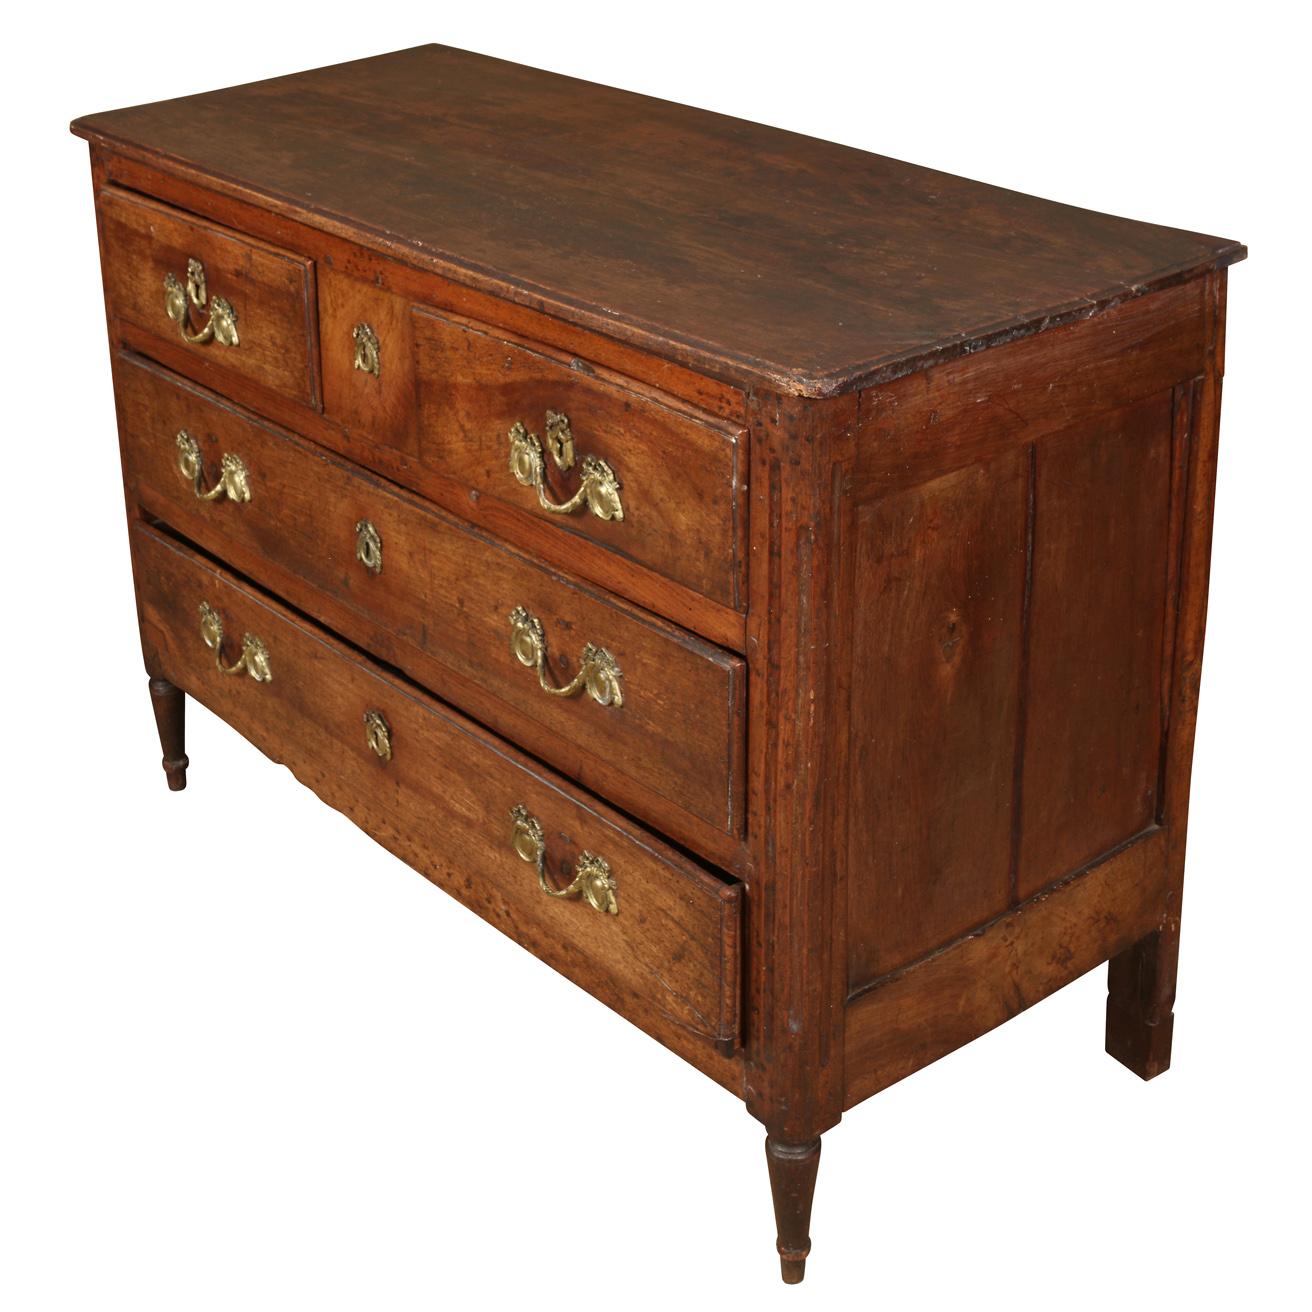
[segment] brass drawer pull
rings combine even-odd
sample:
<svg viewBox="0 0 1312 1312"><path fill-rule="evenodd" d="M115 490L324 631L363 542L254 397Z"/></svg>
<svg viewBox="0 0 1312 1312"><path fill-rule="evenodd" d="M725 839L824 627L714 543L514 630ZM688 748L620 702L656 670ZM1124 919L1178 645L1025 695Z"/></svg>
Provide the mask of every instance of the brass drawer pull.
<svg viewBox="0 0 1312 1312"><path fill-rule="evenodd" d="M368 710L363 715L367 744L382 761L392 760L392 744L390 727L381 712L376 710Z"/></svg>
<svg viewBox="0 0 1312 1312"><path fill-rule="evenodd" d="M241 655L233 665L225 665L222 656L222 646L224 639L224 630L221 616L206 602L201 602L199 608L201 635L205 645L214 652L216 669L223 675L238 675L244 672L257 682L262 683L270 682L272 678L268 649L262 639L248 633L243 636Z"/></svg>
<svg viewBox="0 0 1312 1312"><path fill-rule="evenodd" d="M357 560L372 574L376 575L380 573L382 568L382 543L380 534L372 522L366 519L358 522L355 527L356 535L355 555Z"/></svg>
<svg viewBox="0 0 1312 1312"><path fill-rule="evenodd" d="M580 854L572 881L564 888L554 888L547 878L545 836L540 822L521 805L517 805L509 812L513 822L512 847L521 859L537 867L539 886L549 897L569 899L581 896L593 909L612 916L618 914L616 884L604 859L586 850Z"/></svg>
<svg viewBox="0 0 1312 1312"><path fill-rule="evenodd" d="M556 503L548 498L545 486L545 466L542 442L536 434L529 433L522 422L516 421L508 432L510 445L509 464L510 472L522 486L535 488L540 506L551 514L570 515L584 504L600 519L622 521L624 517L619 481L608 461L586 454L581 461L582 480L577 493L566 502ZM575 462L574 444L568 418L561 412L547 411L546 442L554 461L561 470L570 470Z"/></svg>
<svg viewBox="0 0 1312 1312"><path fill-rule="evenodd" d="M522 606L517 606L510 614L512 652L522 665L536 670L541 688L551 696L572 697L584 689L599 705L619 707L623 704L622 671L609 651L590 642L584 645L578 672L572 681L561 687L552 686L547 677L547 647L542 623Z"/></svg>
<svg viewBox="0 0 1312 1312"><path fill-rule="evenodd" d="M220 296L208 298L204 268L200 260L188 259L186 287L169 271L164 279L166 313L170 319L178 324L181 337L187 343L201 345L213 340L225 347L239 346L236 312L229 301ZM202 310L209 303L209 320L199 332L191 333L188 328L191 306Z"/></svg>
<svg viewBox="0 0 1312 1312"><path fill-rule="evenodd" d="M380 343L377 334L370 324L361 322L355 325L353 329L354 355L354 369L371 375L378 379L380 375Z"/></svg>
<svg viewBox="0 0 1312 1312"><path fill-rule="evenodd" d="M177 433L178 467L184 477L191 482L197 499L208 502L226 498L241 504L251 500L248 473L243 461L235 455L224 453L221 458L220 476L209 492L202 489L203 475L203 463L199 444L184 428Z"/></svg>

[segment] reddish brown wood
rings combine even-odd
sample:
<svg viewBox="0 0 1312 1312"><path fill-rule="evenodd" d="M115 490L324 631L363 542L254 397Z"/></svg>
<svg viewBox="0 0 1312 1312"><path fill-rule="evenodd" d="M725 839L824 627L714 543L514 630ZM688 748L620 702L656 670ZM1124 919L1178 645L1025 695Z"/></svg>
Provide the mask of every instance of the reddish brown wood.
<svg viewBox="0 0 1312 1312"><path fill-rule="evenodd" d="M1169 1069L1173 1031L1173 1006L1179 944L1179 926L1177 922L1146 937L1110 960L1106 1024L1106 1051L1146 1081Z"/></svg>
<svg viewBox="0 0 1312 1312"><path fill-rule="evenodd" d="M149 681L149 689L163 754L162 764L170 791L180 791L186 788L186 773L189 763L185 750L185 695L181 689L162 677L152 677Z"/></svg>
<svg viewBox="0 0 1312 1312"><path fill-rule="evenodd" d="M821 395L906 373L934 360L1081 316L1243 256L1235 243L1076 209L812 139L443 47L428 46L218 92L86 117L73 125L80 135L134 157L158 161L231 194L469 284L680 360L706 373L781 391Z"/></svg>
<svg viewBox="0 0 1312 1312"><path fill-rule="evenodd" d="M203 360L208 367L245 378L304 403L317 404L316 355L313 345L315 314L311 268L306 260L248 238L198 221L173 209L108 188L99 195L107 300L111 314L176 348L184 362ZM169 272L185 284L190 259L203 263L208 297L222 296L230 302L237 315L238 344L227 347L212 339L200 345L183 342L178 325L166 314L164 280ZM188 326L193 334L203 327L210 311L206 308Z"/></svg>
<svg viewBox="0 0 1312 1312"><path fill-rule="evenodd" d="M849 1108L1009 1019L1152 932L1168 892L1165 834L1156 830L1115 855L1043 893L943 949L882 980L850 1001L847 1010L846 1039L847 1085L845 1106Z"/></svg>
<svg viewBox="0 0 1312 1312"><path fill-rule="evenodd" d="M1050 437L1036 446L1035 519L1027 665L1026 724L1016 894L1023 899L1146 828L1155 819L1163 715L1160 676L1166 594L1172 419L1172 394L1168 391Z"/></svg>
<svg viewBox="0 0 1312 1312"><path fill-rule="evenodd" d="M740 887L713 877L641 829L304 621L146 526L138 526L143 637L149 661L387 847L511 937L729 1086L738 1086L737 1062L718 1054L714 1041L736 1044L740 1036L737 933ZM540 820L546 833L549 871L563 885L585 849L607 859L617 886L618 915L606 915L577 900L554 900L540 891L534 869L513 852L510 810L519 803ZM222 655L228 665L236 660L244 632L259 636L267 646L273 679L266 683L216 671L214 655L201 640L197 609L205 600L221 615L228 637ZM368 710L380 710L391 729L393 758L384 762L369 748L362 718Z"/></svg>
<svg viewBox="0 0 1312 1312"><path fill-rule="evenodd" d="M718 429L600 379L584 360L561 360L428 313L416 313L414 327L422 462L460 482L473 501L496 500L520 515L531 516L573 538L592 539L731 609L744 608L746 434ZM542 439L548 410L568 415L576 449L576 468L565 472L547 455L545 463L549 497L559 505L577 493L583 456L604 458L619 479L623 518L603 520L583 508L572 516L554 516L540 508L534 491L519 484L508 470L508 431L517 421Z"/></svg>
<svg viewBox="0 0 1312 1312"><path fill-rule="evenodd" d="M197 181L192 170L177 171L164 160L149 164L93 146L92 154L102 171L102 180L150 194L222 224L249 232L277 245L306 252L322 266L417 303L484 324L496 324L501 332L539 346L547 345L624 379L637 380L666 396L679 397L695 409L739 424L746 420L746 396L741 389L689 369L668 358L637 349L608 336L591 332L557 318L485 293L365 247L358 242L306 224Z"/></svg>
<svg viewBox="0 0 1312 1312"><path fill-rule="evenodd" d="M778 1234L777 1243L783 1281L788 1284L798 1284L804 1279L806 1262L811 1246L809 1228L813 1197L821 1150L820 1137L804 1143L790 1144L767 1136L765 1147Z"/></svg>
<svg viewBox="0 0 1312 1312"><path fill-rule="evenodd" d="M988 464L976 465L877 500L855 513L852 538L857 583L849 723L852 743L848 808L860 821L849 826L848 980L855 989L1004 911L1010 902L1013 789L1025 599L1027 528L1030 504L1030 463L1026 449L1012 447Z"/></svg>
<svg viewBox="0 0 1312 1312"><path fill-rule="evenodd" d="M784 1278L801 1279L820 1137L853 1103L954 1049L1109 957L1108 1050L1145 1076L1169 1062L1192 742L1206 599L1227 264L1244 253L1236 243L1094 215L849 150L437 47L80 121L93 146L129 503L135 553L144 651L169 716L187 687L412 864L745 1099L766 1129ZM507 481L505 429L515 418L539 428L548 408L568 411L580 446L610 459L625 485L625 522L557 521ZM281 336L277 357L223 356L183 344L162 322L162 267L186 249L232 281ZM627 679L622 719L588 703L550 703L508 652L506 610L522 602L543 616L554 659L593 639L614 645ZM547 898L508 846L511 791L542 811L554 880L586 847L614 859L623 910L617 921ZM222 602L233 633L260 631L290 672L268 685L218 674L196 631L196 587ZM255 494L250 504L200 503L173 463L176 427L194 428L212 480L223 449L248 460ZM383 532L384 570L372 576L353 560L354 524L365 517ZM396 736L391 762L368 753L361 704L384 708ZM383 358L377 379L354 368L353 327L377 330ZM257 583L240 583L178 542L182 534Z"/></svg>
<svg viewBox="0 0 1312 1312"><path fill-rule="evenodd" d="M324 407L326 417L341 425L344 440L355 450L380 445L415 456L417 447L411 306L404 298L340 274L330 267L318 268ZM359 326L369 326L379 340L379 367L377 375L356 367L355 329Z"/></svg>
<svg viewBox="0 0 1312 1312"><path fill-rule="evenodd" d="M565 770L644 815L658 815L681 841L700 846L704 829L718 830L717 855L743 831L744 663L651 616L555 574L367 475L143 364L119 356L114 366L131 496L172 526L294 602ZM623 673L624 705L603 707L584 694L567 699L547 695L512 652L509 616L520 605L539 618L545 629L552 677L558 686L575 677L584 645L592 641L612 653ZM225 453L238 456L249 471L251 498L246 504L201 501L178 469L175 435L184 428L200 443L210 486ZM367 519L383 540L383 569L373 575L355 559L357 525ZM680 810L703 825L679 821Z"/></svg>
<svg viewBox="0 0 1312 1312"><path fill-rule="evenodd" d="M1009 449L1029 443L1169 389L1202 371L1206 357L1203 279L1129 302L1096 317L939 366L861 395L860 441L853 491L859 501L917 484L953 469L989 461Z"/></svg>
<svg viewBox="0 0 1312 1312"><path fill-rule="evenodd" d="M830 781L846 777L848 738L839 731L844 693L833 652L851 649L851 554L844 550L848 508L844 492L853 453L845 439L855 415L854 397L814 405L787 398L762 398L751 428L752 558L749 630L750 687L749 840L758 858L749 897L748 1108L781 1143L810 1143L841 1116L843 1085L842 1032L846 920L842 915L844 810Z"/></svg>

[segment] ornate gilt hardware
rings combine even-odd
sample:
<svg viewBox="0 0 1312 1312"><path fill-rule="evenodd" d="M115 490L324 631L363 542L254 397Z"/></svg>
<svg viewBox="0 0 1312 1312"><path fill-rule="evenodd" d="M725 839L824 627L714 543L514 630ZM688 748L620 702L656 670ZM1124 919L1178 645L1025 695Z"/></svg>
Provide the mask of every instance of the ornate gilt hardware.
<svg viewBox="0 0 1312 1312"><path fill-rule="evenodd" d="M357 560L371 573L376 575L381 572L383 562L381 536L371 521L366 519L358 522L355 527L356 535L355 555Z"/></svg>
<svg viewBox="0 0 1312 1312"><path fill-rule="evenodd" d="M201 636L206 646L214 652L216 669L223 675L238 675L244 672L255 681L261 683L271 682L272 677L268 648L262 639L248 633L243 636L241 656L231 665L224 665L222 654L224 631L221 616L206 602L201 602L199 608Z"/></svg>
<svg viewBox="0 0 1312 1312"><path fill-rule="evenodd" d="M251 498L248 473L243 461L235 455L227 453L222 454L219 478L211 490L203 491L203 463L199 443L183 428L176 436L179 471L192 484L197 499L208 502L225 498L238 503L249 502Z"/></svg>
<svg viewBox="0 0 1312 1312"><path fill-rule="evenodd" d="M353 327L354 355L354 369L368 373L376 378L380 376L380 345L378 335L370 324L361 322Z"/></svg>
<svg viewBox="0 0 1312 1312"><path fill-rule="evenodd" d="M536 670L541 688L552 696L572 697L584 689L600 706L623 706L622 671L609 651L590 642L584 645L578 672L568 684L558 687L549 682L547 675L547 647L544 630L540 620L518 605L510 614L512 652L522 665Z"/></svg>
<svg viewBox="0 0 1312 1312"><path fill-rule="evenodd" d="M611 915L618 915L616 883L611 875L608 863L602 858L586 850L580 854L571 882L564 888L553 887L547 876L545 835L540 822L521 805L516 805L509 814L513 822L512 845L517 855L526 862L536 866L539 884L543 892L552 897L569 899L581 896L594 910Z"/></svg>
<svg viewBox="0 0 1312 1312"><path fill-rule="evenodd" d="M376 710L367 710L363 716L367 744L382 761L390 761L392 757L392 748L390 727L381 712Z"/></svg>
<svg viewBox="0 0 1312 1312"><path fill-rule="evenodd" d="M540 506L551 514L570 515L585 504L599 519L622 521L624 517L619 481L608 462L596 456L584 455L581 462L581 483L573 497L561 504L548 499L545 482L545 462L542 442L536 434L529 433L522 422L516 421L509 430L509 470L520 484L535 489ZM560 470L568 471L575 463L574 443L568 418L561 412L547 411L546 445Z"/></svg>
<svg viewBox="0 0 1312 1312"><path fill-rule="evenodd" d="M226 347L239 346L236 312L228 300L220 296L208 299L204 267L200 260L188 259L186 288L171 271L166 274L164 280L166 312L169 318L178 324L182 339L191 344L202 345L212 339ZM209 302L209 319L200 331L193 333L189 331L190 310L193 306L198 309L204 309Z"/></svg>

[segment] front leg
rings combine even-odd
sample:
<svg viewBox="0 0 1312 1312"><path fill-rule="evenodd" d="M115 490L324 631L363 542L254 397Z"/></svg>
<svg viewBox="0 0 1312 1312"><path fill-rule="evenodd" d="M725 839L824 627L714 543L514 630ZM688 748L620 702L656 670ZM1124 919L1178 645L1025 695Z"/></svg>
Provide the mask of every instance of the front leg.
<svg viewBox="0 0 1312 1312"><path fill-rule="evenodd" d="M822 1141L817 1137L807 1142L792 1144L767 1136L765 1146L777 1228L777 1243L783 1281L790 1284L800 1283L804 1277L806 1260L810 1250L809 1225Z"/></svg>
<svg viewBox="0 0 1312 1312"><path fill-rule="evenodd" d="M184 750L185 730L185 692L163 677L152 677L148 683L163 755L162 764L170 791L180 791L186 787L186 772L189 762Z"/></svg>

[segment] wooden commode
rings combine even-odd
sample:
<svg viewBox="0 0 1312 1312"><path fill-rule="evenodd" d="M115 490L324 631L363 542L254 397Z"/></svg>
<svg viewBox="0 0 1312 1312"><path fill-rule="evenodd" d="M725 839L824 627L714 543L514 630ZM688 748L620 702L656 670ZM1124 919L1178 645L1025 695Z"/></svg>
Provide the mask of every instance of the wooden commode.
<svg viewBox="0 0 1312 1312"><path fill-rule="evenodd" d="M194 696L422 874L744 1100L764 1128L784 1280L802 1279L821 1136L847 1109L1110 960L1106 1049L1145 1079L1169 1065L1190 769L1203 637L1223 355L1226 267L1246 253L1237 243L1071 208L792 134L433 45L75 122L90 144L141 639L170 788L185 786L184 696Z"/></svg>

